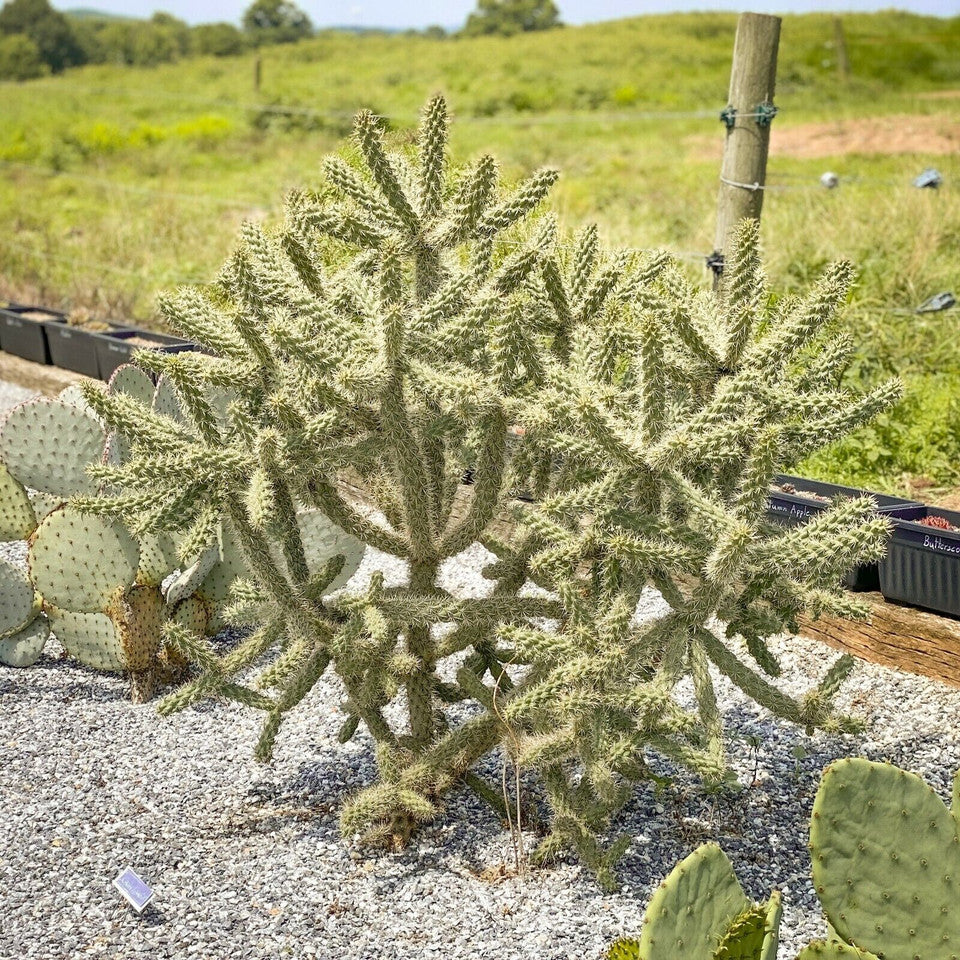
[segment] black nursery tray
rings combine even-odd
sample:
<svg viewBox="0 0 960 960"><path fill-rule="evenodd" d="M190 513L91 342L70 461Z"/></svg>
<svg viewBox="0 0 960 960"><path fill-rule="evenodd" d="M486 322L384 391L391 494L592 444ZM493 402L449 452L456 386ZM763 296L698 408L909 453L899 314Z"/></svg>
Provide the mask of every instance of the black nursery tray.
<svg viewBox="0 0 960 960"><path fill-rule="evenodd" d="M788 475L779 475L774 479L777 484L789 484L795 487L797 492L770 491L767 513L768 518L784 526L792 527L797 526L831 507L838 496L852 497L870 496L877 501L879 513L893 517L918 515L917 511L923 509L917 502L871 491ZM848 589L856 591L874 591L880 589L879 572L876 564L857 565L848 573L844 582ZM801 495L806 491L829 499L819 500Z"/></svg>
<svg viewBox="0 0 960 960"><path fill-rule="evenodd" d="M40 364L50 364L50 356L46 334L47 324L65 324L65 314L39 306L12 304L0 309L0 350Z"/></svg>
<svg viewBox="0 0 960 960"><path fill-rule="evenodd" d="M45 323L47 340L52 363L58 367L76 372L95 379L100 377L97 344L98 339L111 333L124 331L130 328L109 323L110 331L100 331L90 330L78 325L58 323Z"/></svg>
<svg viewBox="0 0 960 960"><path fill-rule="evenodd" d="M960 618L960 533L926 526L915 521L933 516L942 517L954 526L960 527L960 512L932 507L921 506L909 517L896 518L887 557L879 565L880 589L885 599L927 609Z"/></svg>
<svg viewBox="0 0 960 960"><path fill-rule="evenodd" d="M95 335L99 372L101 380L108 381L117 367L130 362L136 350L155 349L163 352L174 353L197 349L195 344L179 338L134 328L130 328L112 332Z"/></svg>

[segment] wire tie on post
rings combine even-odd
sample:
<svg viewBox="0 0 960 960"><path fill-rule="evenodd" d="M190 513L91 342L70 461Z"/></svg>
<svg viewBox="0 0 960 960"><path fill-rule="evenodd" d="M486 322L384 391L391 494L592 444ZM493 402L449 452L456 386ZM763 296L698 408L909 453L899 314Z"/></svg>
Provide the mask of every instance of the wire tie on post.
<svg viewBox="0 0 960 960"><path fill-rule="evenodd" d="M737 110L731 105L729 105L720 112L719 117L724 124L727 130L732 130L735 125L737 114Z"/></svg>
<svg viewBox="0 0 960 960"><path fill-rule="evenodd" d="M732 180L722 176L720 178L721 182L729 186L735 187L748 190L755 192L760 190L764 190L767 188L758 182L751 184L744 183Z"/></svg>
<svg viewBox="0 0 960 960"><path fill-rule="evenodd" d="M758 126L763 127L767 127L771 125L773 120L779 112L777 107L771 103L760 103L755 109L754 115Z"/></svg>
<svg viewBox="0 0 960 960"><path fill-rule="evenodd" d="M724 254L716 250L706 256L706 265L713 273L718 278L722 276L724 267Z"/></svg>

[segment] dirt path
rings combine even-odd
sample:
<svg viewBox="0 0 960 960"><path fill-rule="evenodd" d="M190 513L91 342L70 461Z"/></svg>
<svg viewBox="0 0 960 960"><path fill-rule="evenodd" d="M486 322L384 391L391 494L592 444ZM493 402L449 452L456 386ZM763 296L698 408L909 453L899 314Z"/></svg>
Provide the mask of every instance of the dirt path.
<svg viewBox="0 0 960 960"><path fill-rule="evenodd" d="M8 402L4 405L9 406L11 401L18 402L33 393L40 393L49 396L54 396L67 386L82 379L79 375L55 367L33 363L0 351L0 382L10 385L12 389L4 391L4 397Z"/></svg>
<svg viewBox="0 0 960 960"><path fill-rule="evenodd" d="M960 120L942 115L892 115L869 118L840 119L824 123L809 123L792 126L773 126L770 151L772 156L787 156L806 159L857 154L891 155L898 154L945 155L960 153ZM718 137L698 135L687 139L691 159L716 159L722 155L722 142Z"/></svg>

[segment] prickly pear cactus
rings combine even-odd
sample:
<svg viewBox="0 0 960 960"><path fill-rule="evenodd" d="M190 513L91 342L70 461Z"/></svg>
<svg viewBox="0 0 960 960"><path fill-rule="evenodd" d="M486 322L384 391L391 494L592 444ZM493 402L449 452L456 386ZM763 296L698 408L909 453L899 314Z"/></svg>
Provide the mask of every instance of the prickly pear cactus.
<svg viewBox="0 0 960 960"><path fill-rule="evenodd" d="M37 526L37 519L28 494L25 488L10 472L4 463L0 460L0 541L25 540Z"/></svg>
<svg viewBox="0 0 960 960"><path fill-rule="evenodd" d="M78 494L93 494L98 486L87 473L87 466L100 460L103 454L105 435L102 425L92 413L73 405L50 399L35 399L24 402L9 412L0 430L0 458L21 484L55 497L65 499Z"/></svg>
<svg viewBox="0 0 960 960"><path fill-rule="evenodd" d="M17 567L5 560L0 559L0 637L4 637L20 630L34 618L39 610L35 589L27 576Z"/></svg>
<svg viewBox="0 0 960 960"><path fill-rule="evenodd" d="M889 960L958 960L960 956L960 843L958 819L922 779L895 766L854 757L833 763L823 775L814 805L810 833L814 885L827 916L840 939Z"/></svg>
<svg viewBox="0 0 960 960"><path fill-rule="evenodd" d="M67 506L54 511L39 526L29 542L28 567L37 589L51 603L59 607L80 612L103 611L117 591L134 583L140 556L139 547L120 522L84 515Z"/></svg>
<svg viewBox="0 0 960 960"><path fill-rule="evenodd" d="M768 904L754 904L746 896L727 857L716 844L704 844L680 863L662 883L649 902L636 960L672 960L681 956L686 960L775 960L781 907L779 895L774 892Z"/></svg>
<svg viewBox="0 0 960 960"><path fill-rule="evenodd" d="M216 604L226 600L231 582L246 571L225 567L218 552L195 584L167 603L160 586L180 565L177 540L165 533L134 536L120 520L84 515L64 502L102 489L97 472L105 464L120 466L130 458L136 432L107 431L78 388L71 387L54 400L36 399L17 406L3 421L0 434L0 540L28 540L28 575L8 564L0 564L0 662L10 666L29 666L37 660L52 629L68 655L93 668L130 674L133 700L148 700L158 682L177 682L186 674L186 660L162 644L163 625L168 619L187 624L204 636L215 618ZM120 366L103 393L173 414L176 400L162 383L157 387L141 369ZM216 602L192 595L206 577L214 578L219 588Z"/></svg>
<svg viewBox="0 0 960 960"><path fill-rule="evenodd" d="M45 616L38 615L22 629L0 639L0 663L12 667L31 667L39 658L50 635L49 622Z"/></svg>
<svg viewBox="0 0 960 960"><path fill-rule="evenodd" d="M859 948L839 941L815 941L804 948L798 955L797 960L880 960L875 955Z"/></svg>

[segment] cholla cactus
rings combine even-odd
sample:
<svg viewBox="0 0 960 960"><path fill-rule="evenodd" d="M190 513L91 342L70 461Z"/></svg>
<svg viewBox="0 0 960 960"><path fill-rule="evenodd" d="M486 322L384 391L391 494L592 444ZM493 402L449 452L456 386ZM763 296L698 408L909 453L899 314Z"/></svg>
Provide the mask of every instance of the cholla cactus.
<svg viewBox="0 0 960 960"><path fill-rule="evenodd" d="M764 639L791 623L798 610L856 612L836 586L847 567L881 553L887 529L866 500L841 504L804 528L785 533L762 520L773 472L868 417L896 394L895 385L859 399L835 387L848 350L842 340L811 349L843 297L850 268L838 267L802 304L767 314L752 226L742 233L722 299L690 290L665 256L604 255L591 228L564 245L550 216L533 217L556 175L544 170L504 195L489 156L460 171L448 170L446 106L438 97L425 108L415 156L387 153L380 120L366 112L356 119L356 155L327 160L325 190L291 195L283 224L271 234L250 223L213 286L180 290L160 303L170 324L210 353L141 354L138 361L173 385L180 412L168 416L128 396L86 391L89 404L130 442L130 460L95 472L114 495L82 502L83 509L123 518L138 535L175 533L199 566L180 575L185 586L202 580L204 551L217 535L221 554L234 553L230 618L254 627L245 641L222 657L185 623L167 625L165 641L199 664L201 673L162 704L169 712L212 694L232 698L267 713L256 754L269 758L282 720L331 666L346 687L344 741L363 724L376 741L380 779L345 805L343 827L381 839L404 839L414 825L435 815L442 794L463 779L488 799L491 793L470 768L501 743L543 776L556 818L540 855L571 845L606 878L622 843L603 851L598 839L652 750L718 779L723 775L722 729L711 680L711 662L777 713L810 726L834 724L828 702L850 664L843 659L807 699L798 703L782 694L708 628L718 615L743 637L761 671L778 671ZM439 565L479 540L496 554L488 599L458 599L440 586ZM337 593L367 545L408 562L408 583L390 589L376 576L364 590ZM672 610L651 624L633 621L637 600L647 586L660 590ZM685 711L672 697L679 679L692 673L697 707ZM520 517L511 493L523 488L540 501ZM324 546L311 564L306 514ZM465 721L445 704L478 704ZM403 723L385 708L399 698L407 710ZM475 480L467 496L459 480L469 468Z"/></svg>

